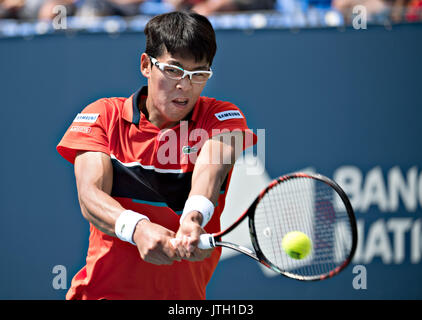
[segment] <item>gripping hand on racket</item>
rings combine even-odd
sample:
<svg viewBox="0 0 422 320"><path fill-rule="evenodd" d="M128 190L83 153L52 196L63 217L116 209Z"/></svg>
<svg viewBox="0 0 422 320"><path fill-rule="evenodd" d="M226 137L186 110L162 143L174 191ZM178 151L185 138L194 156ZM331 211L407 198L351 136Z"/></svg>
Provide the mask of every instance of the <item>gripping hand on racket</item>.
<svg viewBox="0 0 422 320"><path fill-rule="evenodd" d="M202 216L198 211L193 211L185 217L178 230L175 237L172 242L179 256L186 260L193 261L200 261L210 256L212 251L213 250L202 250L198 248L199 238L201 234L206 233L201 226Z"/></svg>
<svg viewBox="0 0 422 320"><path fill-rule="evenodd" d="M171 265L175 261L180 261L181 257L175 249L170 243L170 240L175 236L174 232L162 226L143 219L144 220L139 221L134 232L133 239L137 246L140 255L143 260L150 263L158 265Z"/></svg>

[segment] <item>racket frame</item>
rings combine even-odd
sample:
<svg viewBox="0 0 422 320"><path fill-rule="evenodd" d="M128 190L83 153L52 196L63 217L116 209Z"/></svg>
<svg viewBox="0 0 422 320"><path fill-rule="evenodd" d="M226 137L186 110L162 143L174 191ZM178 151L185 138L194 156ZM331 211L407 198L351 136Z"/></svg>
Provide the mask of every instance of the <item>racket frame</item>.
<svg viewBox="0 0 422 320"><path fill-rule="evenodd" d="M212 247L217 246L230 248L244 254L257 261L269 268L283 275L297 280L306 281L315 281L330 278L339 273L349 265L352 260L356 250L358 235L356 221L353 208L348 197L342 189L337 183L325 176L315 173L309 173L297 172L279 177L271 182L265 189L261 191L249 208L228 228L222 231L212 234ZM318 180L331 186L340 197L344 204L350 221L352 237L352 244L350 252L347 258L337 267L326 274L311 276L303 276L283 270L272 264L263 254L257 240L256 231L254 221L255 210L258 204L265 195L268 192L277 185L286 181L300 178L308 178ZM221 238L230 232L248 217L249 219L249 231L252 243L255 253L248 248L228 242L222 241Z"/></svg>

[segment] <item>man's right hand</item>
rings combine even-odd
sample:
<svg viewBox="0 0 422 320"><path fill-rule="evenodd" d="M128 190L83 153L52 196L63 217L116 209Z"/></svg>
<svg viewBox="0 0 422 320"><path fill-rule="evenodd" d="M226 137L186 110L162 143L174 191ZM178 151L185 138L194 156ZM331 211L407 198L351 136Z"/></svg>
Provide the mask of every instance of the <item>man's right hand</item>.
<svg viewBox="0 0 422 320"><path fill-rule="evenodd" d="M137 224L133 236L133 240L136 244L141 257L144 261L158 265L171 265L175 261L180 261L181 258L176 249L171 244L169 240L175 238L175 233L172 231L160 225L151 222L145 219L142 219Z"/></svg>

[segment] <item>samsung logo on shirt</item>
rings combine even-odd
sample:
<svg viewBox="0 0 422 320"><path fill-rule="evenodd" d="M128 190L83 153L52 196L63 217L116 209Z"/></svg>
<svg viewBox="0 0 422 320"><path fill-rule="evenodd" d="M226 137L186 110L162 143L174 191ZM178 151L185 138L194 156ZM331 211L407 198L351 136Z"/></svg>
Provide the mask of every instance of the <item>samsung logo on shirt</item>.
<svg viewBox="0 0 422 320"><path fill-rule="evenodd" d="M230 119L241 118L243 118L242 114L237 110L229 110L224 112L216 113L215 116L216 116L218 120L222 121Z"/></svg>
<svg viewBox="0 0 422 320"><path fill-rule="evenodd" d="M78 122L91 123L95 123L98 117L99 117L99 113L78 113L73 122Z"/></svg>

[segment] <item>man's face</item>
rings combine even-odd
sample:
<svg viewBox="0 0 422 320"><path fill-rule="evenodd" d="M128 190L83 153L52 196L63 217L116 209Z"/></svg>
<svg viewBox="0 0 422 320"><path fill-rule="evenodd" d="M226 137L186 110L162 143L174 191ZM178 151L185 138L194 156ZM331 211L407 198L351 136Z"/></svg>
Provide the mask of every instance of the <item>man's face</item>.
<svg viewBox="0 0 422 320"><path fill-rule="evenodd" d="M171 79L167 76L157 66L153 66L148 56L144 53L141 58L141 70L144 76L148 78L148 97L146 102L146 106L149 114L149 121L161 129L164 128L169 128L177 124L190 113L198 99L206 83L192 83L188 76L180 80ZM161 63L178 66L188 71L208 70L210 65L204 60L196 63L194 58L184 58L179 55L172 55L165 50L164 54L158 57L154 57Z"/></svg>

